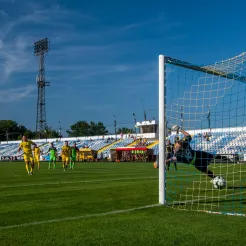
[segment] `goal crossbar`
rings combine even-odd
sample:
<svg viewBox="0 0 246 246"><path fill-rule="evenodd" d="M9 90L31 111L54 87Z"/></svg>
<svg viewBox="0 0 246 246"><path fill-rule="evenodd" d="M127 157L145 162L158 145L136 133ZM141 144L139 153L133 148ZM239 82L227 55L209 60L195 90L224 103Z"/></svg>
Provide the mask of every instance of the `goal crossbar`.
<svg viewBox="0 0 246 246"><path fill-rule="evenodd" d="M226 66L226 62L221 63L218 65L219 64L214 65L202 66L196 65L183 61L169 57L165 57L165 62L170 64L185 68L210 74L222 77L229 79L241 81L241 82L246 83L246 77L232 73L230 73L230 69ZM231 58L230 60L234 59L235 58ZM234 64L237 65L237 63ZM220 66L219 67L219 68L216 67ZM239 57L234 57L237 58Z"/></svg>

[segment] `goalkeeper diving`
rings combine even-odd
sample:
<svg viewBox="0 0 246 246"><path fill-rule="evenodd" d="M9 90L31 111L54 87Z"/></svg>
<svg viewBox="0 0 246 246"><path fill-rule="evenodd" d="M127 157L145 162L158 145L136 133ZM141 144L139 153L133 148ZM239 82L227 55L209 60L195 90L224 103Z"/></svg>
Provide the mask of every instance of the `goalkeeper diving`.
<svg viewBox="0 0 246 246"><path fill-rule="evenodd" d="M210 153L203 151L194 150L190 147L190 143L192 139L191 135L187 132L182 129L181 130L179 126L175 125L172 128L173 133L175 131L178 135L180 131L184 136L182 140L176 140L174 146L173 156L167 159L166 160L166 165L168 166L172 162L179 162L187 164L192 165L198 170L206 175L211 178L211 183L214 181L212 181L216 176L212 171L208 169L208 167L210 163L214 158L214 156Z"/></svg>
<svg viewBox="0 0 246 246"><path fill-rule="evenodd" d="M190 145L192 138L190 134L182 129L181 130L179 126L175 125L172 127L172 131L176 131L177 135L180 131L184 136L184 138L180 140L177 140L174 145L174 156L166 160L166 164L167 164L172 161L175 161L184 163L194 165L195 168L201 172L205 173L206 175L212 179L216 177L211 170L208 169L209 163L213 160L214 156L210 153L203 151L196 151L191 148Z"/></svg>

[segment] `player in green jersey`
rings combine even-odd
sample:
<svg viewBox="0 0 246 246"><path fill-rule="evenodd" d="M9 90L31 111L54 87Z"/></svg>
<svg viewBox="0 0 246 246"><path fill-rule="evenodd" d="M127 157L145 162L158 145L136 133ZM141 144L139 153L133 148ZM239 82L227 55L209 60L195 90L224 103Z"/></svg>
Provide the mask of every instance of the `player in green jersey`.
<svg viewBox="0 0 246 246"><path fill-rule="evenodd" d="M76 144L75 142L71 148L71 152L70 163L70 169L73 169L76 161L77 153L79 150L79 149L76 145Z"/></svg>
<svg viewBox="0 0 246 246"><path fill-rule="evenodd" d="M53 163L53 169L55 169L56 165L57 154L57 150L53 143L51 143L50 146L49 150L46 152L50 154L50 159L48 168L50 169L51 167L51 163Z"/></svg>

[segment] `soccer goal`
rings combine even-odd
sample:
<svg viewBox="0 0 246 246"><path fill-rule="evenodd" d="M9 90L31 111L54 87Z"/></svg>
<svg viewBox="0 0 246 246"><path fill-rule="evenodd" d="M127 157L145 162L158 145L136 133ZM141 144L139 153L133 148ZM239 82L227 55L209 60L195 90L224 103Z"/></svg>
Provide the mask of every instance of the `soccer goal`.
<svg viewBox="0 0 246 246"><path fill-rule="evenodd" d="M196 65L169 57L161 55L159 57L159 203L183 210L201 211L211 213L240 215L245 216L246 212L246 52L240 55L211 65Z"/></svg>

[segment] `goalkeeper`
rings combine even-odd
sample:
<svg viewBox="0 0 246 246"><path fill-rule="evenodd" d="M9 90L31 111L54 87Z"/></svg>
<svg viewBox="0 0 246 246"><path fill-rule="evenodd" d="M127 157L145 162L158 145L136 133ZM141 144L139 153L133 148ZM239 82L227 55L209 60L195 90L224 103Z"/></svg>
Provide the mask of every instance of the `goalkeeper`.
<svg viewBox="0 0 246 246"><path fill-rule="evenodd" d="M215 177L215 176L212 171L209 170L208 167L211 161L214 157L212 154L202 151L194 151L190 146L190 142L192 139L189 133L181 129L180 128L179 126L175 125L172 127L172 131L176 131L178 135L179 131L184 135L184 138L175 142L174 147L174 156L166 160L166 164L168 165L171 161L176 161L188 164L192 164L195 168L201 172L205 173L206 175L212 179Z"/></svg>

